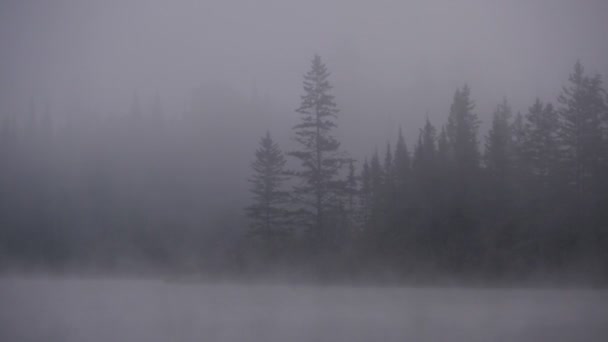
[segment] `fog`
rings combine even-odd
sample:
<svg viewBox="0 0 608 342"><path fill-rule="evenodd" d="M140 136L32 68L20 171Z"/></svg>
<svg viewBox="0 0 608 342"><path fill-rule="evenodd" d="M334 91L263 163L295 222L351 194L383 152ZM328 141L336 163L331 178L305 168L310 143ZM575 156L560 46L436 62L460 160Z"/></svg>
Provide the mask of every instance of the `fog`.
<svg viewBox="0 0 608 342"><path fill-rule="evenodd" d="M160 94L168 114L179 115L187 108L192 90L200 86L226 87L245 99L258 95L276 106L276 118L290 128L295 117L293 110L299 101L301 76L314 52L322 55L332 71L338 102L342 110L340 126L363 133L371 143L383 144L388 134L396 134L395 125L402 124L407 133L416 134L427 112L436 122L445 118L454 89L466 82L472 87L480 116L487 122L495 104L506 96L517 109L525 109L537 96L543 98L555 97L573 64L579 59L592 74L608 70L605 19L608 6L604 1L523 1L493 2L472 0L458 1L381 1L372 3L361 1L187 1L80 1L61 0L57 1L2 1L1 71L2 107L24 111L33 97L41 106L48 102L57 113L77 105L100 112L123 113L128 110L134 92L143 100ZM345 144L350 147L358 141L345 133Z"/></svg>
<svg viewBox="0 0 608 342"><path fill-rule="evenodd" d="M258 285L242 286L231 284L220 285L146 280L26 278L22 279L3 279L0 283L2 306L0 310L1 338L8 341L105 341L109 340L140 341L367 341L380 339L386 341L441 341L597 341L606 336L608 311L606 293L587 290L568 290L436 289L322 287L274 285Z"/></svg>
<svg viewBox="0 0 608 342"><path fill-rule="evenodd" d="M116 0L106 1L10 1L2 1L0 26L2 59L0 70L1 105L4 111L27 112L34 101L39 107L49 106L57 116L72 112L90 112L121 115L127 112L135 93L144 101L159 95L168 115L179 116L190 107L193 89L212 88L245 101L258 97L273 108L260 120L261 113L245 113L236 130L263 119L266 126L291 127L297 117L293 111L299 101L301 76L313 53L321 54L330 66L340 109L340 136L347 149L370 153L374 145L383 146L388 137L394 137L400 124L412 144L427 114L435 123L445 120L454 88L466 83L472 86L478 113L486 127L495 105L505 97L519 110L525 109L536 98L555 98L571 66L579 59L592 73L608 71L605 19L608 5L602 0L572 1L526 1L492 2L476 0L382 1L371 3L364 1L197 1L193 0L163 1ZM233 142L239 144L263 133L264 127ZM235 156L245 161L252 154L246 154ZM212 113L205 113L205 119L216 120Z"/></svg>
<svg viewBox="0 0 608 342"><path fill-rule="evenodd" d="M604 0L425 0L392 1L302 0L217 1L213 0L0 0L0 340L267 341L439 340L472 341L597 341L607 333L606 285L608 281L608 95L605 84L608 73L608 2Z"/></svg>

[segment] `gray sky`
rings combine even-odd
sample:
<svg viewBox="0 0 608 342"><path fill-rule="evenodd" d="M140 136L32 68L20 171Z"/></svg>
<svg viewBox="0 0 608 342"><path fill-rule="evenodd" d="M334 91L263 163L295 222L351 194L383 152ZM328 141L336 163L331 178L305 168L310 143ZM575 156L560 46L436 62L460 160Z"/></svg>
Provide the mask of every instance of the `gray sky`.
<svg viewBox="0 0 608 342"><path fill-rule="evenodd" d="M359 1L349 0L310 0L304 1L270 0L247 1L143 0L3 0L0 6L0 107L12 110L26 107L31 97L40 102L49 101L55 110L60 111L78 101L98 110L116 113L125 112L135 91L144 99L160 93L168 112L182 113L193 88L206 84L221 84L248 98L254 93L267 98L288 123L293 122L301 91L301 79L314 52L322 55L331 71L338 103L342 110L341 124L347 145L364 139L367 146L383 143L400 123L412 142L427 112L436 125L444 123L454 89L466 82L470 84L479 115L485 120L504 95L519 109L526 109L537 95L548 101L554 99L576 60L580 59L589 72L608 73L608 0L522 0L500 1L468 0ZM349 142L349 135L363 127L369 129Z"/></svg>

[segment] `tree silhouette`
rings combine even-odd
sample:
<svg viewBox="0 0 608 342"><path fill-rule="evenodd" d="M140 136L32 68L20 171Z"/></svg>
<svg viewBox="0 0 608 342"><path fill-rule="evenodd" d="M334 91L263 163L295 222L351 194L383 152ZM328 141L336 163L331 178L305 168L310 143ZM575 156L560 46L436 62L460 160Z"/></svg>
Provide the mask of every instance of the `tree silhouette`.
<svg viewBox="0 0 608 342"><path fill-rule="evenodd" d="M285 238L291 234L290 225L290 216L286 204L289 198L289 193L283 189L283 183L288 179L285 170L286 160L278 145L272 139L268 131L260 141L260 145L255 154L255 159L251 164L254 174L250 179L253 198L254 203L246 209L250 222L250 234L264 241L270 252L275 252Z"/></svg>
<svg viewBox="0 0 608 342"><path fill-rule="evenodd" d="M314 246L319 247L324 245L331 234L328 230L332 229L331 221L336 219L335 214L341 211L342 205L341 201L345 187L345 181L338 179L341 169L349 160L339 150L340 144L332 135L332 129L336 127L335 119L338 112L334 98L329 92L332 88L328 79L330 75L320 56L315 55L312 61L311 69L304 75L303 89L304 93L300 107L296 110L300 115L301 122L294 126L295 139L300 145L300 150L288 153L300 161L302 169L293 174L301 181L294 188L295 199L301 204L301 219L307 229L308 236Z"/></svg>

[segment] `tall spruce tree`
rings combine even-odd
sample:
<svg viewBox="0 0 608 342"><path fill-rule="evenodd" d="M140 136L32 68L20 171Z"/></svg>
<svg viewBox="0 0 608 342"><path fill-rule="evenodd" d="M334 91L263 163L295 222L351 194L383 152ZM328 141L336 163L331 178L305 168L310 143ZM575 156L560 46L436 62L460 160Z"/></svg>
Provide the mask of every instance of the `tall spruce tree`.
<svg viewBox="0 0 608 342"><path fill-rule="evenodd" d="M484 154L485 174L484 200L483 205L484 226L481 235L484 245L485 253L484 258L486 272L502 273L514 259L512 255L512 247L516 232L512 229L514 196L513 191L514 176L512 171L514 162L511 117L511 109L505 98L497 107L494 113L491 127L486 137L486 142Z"/></svg>
<svg viewBox="0 0 608 342"><path fill-rule="evenodd" d="M557 236L560 228L563 224L563 216L571 205L563 200L564 195L561 191L564 187L560 177L558 132L559 126L558 114L551 103L544 104L538 97L525 115L525 121L520 114L513 125L513 132L516 151L516 169L520 191L519 208L520 217L526 218L520 224L525 232L521 242L529 249L523 253L533 260L533 266L544 272L552 261L558 258L551 258L559 248L561 237Z"/></svg>
<svg viewBox="0 0 608 342"><path fill-rule="evenodd" d="M476 114L473 113L474 105L470 97L470 89L467 84L460 89L456 90L450 110L446 131L451 148L452 159L455 167L455 176L459 179L459 183L464 187L470 186L470 182L477 178L480 158L477 135L479 124L479 120Z"/></svg>
<svg viewBox="0 0 608 342"><path fill-rule="evenodd" d="M349 229L350 233L354 233L355 228L358 224L357 211L360 210L357 196L359 191L358 186L358 181L356 173L355 164L355 160L351 159L348 165L348 174L346 179L345 188L346 212Z"/></svg>
<svg viewBox="0 0 608 342"><path fill-rule="evenodd" d="M477 135L479 120L477 116L473 111L474 105L470 97L470 88L465 84L461 89L456 90L450 110L446 131L450 147L449 188L450 197L448 226L452 228L448 238L449 246L445 249L449 252L446 256L447 266L453 271L463 271L473 269L480 259L479 220L478 210L479 206L479 200L480 156Z"/></svg>
<svg viewBox="0 0 608 342"><path fill-rule="evenodd" d="M596 185L600 178L606 161L604 133L602 129L605 123L606 104L603 99L605 93L600 75L589 77L584 74L584 69L580 62L576 62L573 73L569 76L569 85L564 87L558 99L560 106L559 111L560 119L560 137L562 152L562 162L567 172L567 183L571 185L577 196L585 196L594 193L597 189Z"/></svg>
<svg viewBox="0 0 608 342"><path fill-rule="evenodd" d="M488 203L493 205L492 215L507 214L512 203L512 199L511 192L513 188L513 181L514 147L511 121L512 111L505 98L502 103L498 105L494 113L492 121L492 125L486 137L486 141L484 155L485 171L487 176L486 199Z"/></svg>
<svg viewBox="0 0 608 342"><path fill-rule="evenodd" d="M369 226L370 222L372 207L372 184L370 167L367 158L363 162L362 170L360 175L361 183L361 187L359 193L360 212L359 219L359 223L364 229Z"/></svg>
<svg viewBox="0 0 608 342"><path fill-rule="evenodd" d="M375 232L379 231L383 222L384 216L384 189L385 179L384 170L381 164L377 149L375 150L371 158L370 165L370 191L371 195L370 212L370 226L367 228Z"/></svg>
<svg viewBox="0 0 608 342"><path fill-rule="evenodd" d="M417 142L414 149L414 153L412 161L413 185L415 204L416 207L414 213L416 225L413 236L416 241L414 254L419 258L436 258L437 256L434 251L437 241L434 237L436 232L433 221L438 219L436 208L437 181L436 154L437 154L436 143L436 130L427 117L424 127L420 130Z"/></svg>
<svg viewBox="0 0 608 342"><path fill-rule="evenodd" d="M399 130L397 143L396 143L393 161L393 174L396 190L401 201L405 201L405 198L408 186L410 182L411 174L411 162L409 152L402 133L401 126Z"/></svg>
<svg viewBox="0 0 608 342"><path fill-rule="evenodd" d="M525 117L525 135L521 147L521 155L527 175L527 186L533 187L539 196L548 191L556 179L557 164L559 156L559 145L557 140L558 136L559 122L558 114L554 109L551 103L544 104L537 98L534 103L529 109Z"/></svg>
<svg viewBox="0 0 608 342"><path fill-rule="evenodd" d="M300 145L301 149L288 154L299 160L302 168L294 174L301 181L294 188L295 199L303 206L300 212L309 237L314 246L318 248L324 246L330 238L335 214L342 208L342 200L346 181L339 179L341 168L350 160L339 150L340 144L331 133L336 126L335 120L338 111L334 98L330 93L332 87L328 79L330 74L320 56L315 55L312 61L311 69L304 75L303 89L304 93L300 107L296 111L300 114L301 122L293 127L295 134L295 139Z"/></svg>
<svg viewBox="0 0 608 342"><path fill-rule="evenodd" d="M254 173L250 179L253 198L253 204L245 209L250 220L250 236L262 239L271 253L276 251L282 243L291 233L289 211L285 206L289 198L289 193L283 189L284 183L287 179L285 168L286 160L278 145L272 139L268 131L265 136L261 138L259 146L255 154L255 159L250 166Z"/></svg>
<svg viewBox="0 0 608 342"><path fill-rule="evenodd" d="M348 164L348 175L346 181L346 185L345 189L346 201L348 211L352 213L356 210L356 196L358 191L357 184L358 183L356 174L355 165L355 161L351 159Z"/></svg>
<svg viewBox="0 0 608 342"><path fill-rule="evenodd" d="M394 208L392 227L394 231L395 243L399 244L400 253L402 258L406 258L410 253L410 247L413 241L412 236L412 225L413 219L412 210L414 198L413 193L413 182L411 168L411 158L400 127L394 154L393 163L393 167L394 199L395 203Z"/></svg>
<svg viewBox="0 0 608 342"><path fill-rule="evenodd" d="M525 184L526 174L529 173L527 164L525 160L525 145L528 138L527 128L524 117L521 112L518 111L513 120L510 131L511 131L511 138L513 153L513 172L516 179L516 183L519 196L523 196Z"/></svg>
<svg viewBox="0 0 608 342"><path fill-rule="evenodd" d="M416 168L421 169L426 173L428 171L432 168L435 161L437 150L436 143L437 139L436 130L427 117L424 127L420 131L417 145L416 146L414 160L413 162Z"/></svg>
<svg viewBox="0 0 608 342"><path fill-rule="evenodd" d="M492 126L487 135L484 155L485 167L488 172L493 179L504 182L509 175L512 162L512 141L511 124L510 120L512 115L510 107L505 98L502 103L498 105L493 115Z"/></svg>
<svg viewBox="0 0 608 342"><path fill-rule="evenodd" d="M431 210L437 198L437 174L438 169L436 164L437 158L437 141L436 130L427 117L424 127L420 130L417 144L416 144L412 163L412 167L414 174L416 186L416 197L419 205L427 210Z"/></svg>
<svg viewBox="0 0 608 342"><path fill-rule="evenodd" d="M585 75L583 66L577 62L572 73L569 78L569 84L564 87L558 99L560 122L559 135L561 154L560 163L565 171L565 182L572 195L567 197L575 199L571 204L571 215L565 226L566 235L570 237L573 252L585 256L588 260L597 259L598 251L605 250L608 245L608 218L602 205L608 204L606 192L606 173L608 173L607 141L603 129L605 125L607 105L604 101L605 92L600 75L590 76ZM603 258L608 260L608 253L604 252Z"/></svg>
<svg viewBox="0 0 608 342"><path fill-rule="evenodd" d="M445 126L442 127L437 139L437 162L439 170L439 176L442 180L442 183L445 183L445 178L447 178L448 167L450 163L450 147Z"/></svg>

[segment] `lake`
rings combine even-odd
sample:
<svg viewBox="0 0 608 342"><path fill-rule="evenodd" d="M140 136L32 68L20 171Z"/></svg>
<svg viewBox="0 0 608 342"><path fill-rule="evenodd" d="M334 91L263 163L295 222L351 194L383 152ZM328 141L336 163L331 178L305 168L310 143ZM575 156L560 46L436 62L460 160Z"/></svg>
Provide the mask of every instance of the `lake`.
<svg viewBox="0 0 608 342"><path fill-rule="evenodd" d="M126 279L86 277L2 276L0 280L0 341L89 341L93 342L126 341L251 341L262 342L285 341L467 341L608 341L608 292L597 290L577 290L424 288L267 285L242 285L154 279Z"/></svg>

